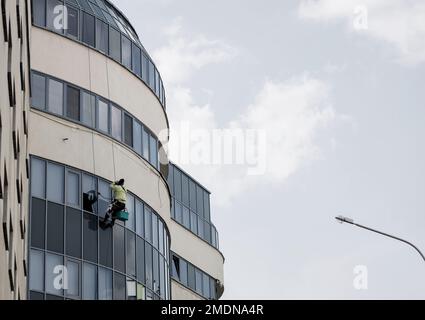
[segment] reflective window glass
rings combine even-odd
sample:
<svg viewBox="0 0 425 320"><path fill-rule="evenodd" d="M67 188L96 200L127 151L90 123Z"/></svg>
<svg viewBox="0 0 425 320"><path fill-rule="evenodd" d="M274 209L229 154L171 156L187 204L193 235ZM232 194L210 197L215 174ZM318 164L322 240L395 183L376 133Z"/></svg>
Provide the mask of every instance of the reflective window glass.
<svg viewBox="0 0 425 320"><path fill-rule="evenodd" d="M157 140L152 136L150 136L150 161L152 165L156 168L158 168L158 151Z"/></svg>
<svg viewBox="0 0 425 320"><path fill-rule="evenodd" d="M63 115L63 84L60 82L56 81L52 79L48 79L48 85L49 83L48 92L48 110L53 113L60 115Z"/></svg>
<svg viewBox="0 0 425 320"><path fill-rule="evenodd" d="M80 263L73 261L68 260L66 265L67 269L68 281L68 286L66 292L67 296L70 297L76 298L80 297Z"/></svg>
<svg viewBox="0 0 425 320"><path fill-rule="evenodd" d="M127 114L124 114L124 141L128 146L133 147L133 118Z"/></svg>
<svg viewBox="0 0 425 320"><path fill-rule="evenodd" d="M45 178L46 170L46 166L45 161L40 160L36 159L32 159L31 162L31 192L32 196L33 196L44 199L45 197L45 186L46 176Z"/></svg>
<svg viewBox="0 0 425 320"><path fill-rule="evenodd" d="M190 229L190 214L189 209L184 206L183 207L182 215L183 225L188 229Z"/></svg>
<svg viewBox="0 0 425 320"><path fill-rule="evenodd" d="M91 214L84 213L83 226L83 258L88 261L97 263L97 238L98 222L97 217Z"/></svg>
<svg viewBox="0 0 425 320"><path fill-rule="evenodd" d="M138 121L134 120L133 127L133 142L134 142L133 146L135 151L140 155L142 155L142 127L140 123Z"/></svg>
<svg viewBox="0 0 425 320"><path fill-rule="evenodd" d="M97 296L97 268L95 265L84 263L83 266L83 299L86 300L96 300Z"/></svg>
<svg viewBox="0 0 425 320"><path fill-rule="evenodd" d="M91 15L84 12L83 11L82 22L82 41L87 44L93 47L95 47L95 17Z"/></svg>
<svg viewBox="0 0 425 320"><path fill-rule="evenodd" d="M136 219L136 231L137 235L144 237L144 215L143 204L141 201L137 200L136 201L136 215L135 213Z"/></svg>
<svg viewBox="0 0 425 320"><path fill-rule="evenodd" d="M53 0L47 0L47 5L46 26L50 29L60 33L62 33L64 28L64 12L63 1Z"/></svg>
<svg viewBox="0 0 425 320"><path fill-rule="evenodd" d="M30 267L29 282L30 290L43 291L44 291L44 255L43 251L31 250L30 257Z"/></svg>
<svg viewBox="0 0 425 320"><path fill-rule="evenodd" d="M119 32L113 28L110 27L109 30L110 30L109 35L109 53L110 57L118 62L121 62L121 37Z"/></svg>
<svg viewBox="0 0 425 320"><path fill-rule="evenodd" d="M47 163L47 200L54 201L60 203L64 203L64 167L50 163Z"/></svg>
<svg viewBox="0 0 425 320"><path fill-rule="evenodd" d="M202 295L203 293L202 285L203 283L203 278L201 270L195 269L195 275L196 279L195 290L198 294Z"/></svg>
<svg viewBox="0 0 425 320"><path fill-rule="evenodd" d="M97 189L96 188L96 179L93 177L85 174L84 173L82 182L83 194L83 207L84 211L92 213L96 212Z"/></svg>
<svg viewBox="0 0 425 320"><path fill-rule="evenodd" d="M142 135L143 140L142 145L143 143L143 157L147 160L149 160L149 134L145 128L143 128L143 137Z"/></svg>
<svg viewBox="0 0 425 320"><path fill-rule="evenodd" d="M46 108L46 81L45 77L34 73L33 72L31 76L32 78L32 92L31 103L33 107L43 110Z"/></svg>
<svg viewBox="0 0 425 320"><path fill-rule="evenodd" d="M152 289L153 284L152 261L152 248L150 244L146 243L145 244L145 268L146 284L148 288Z"/></svg>
<svg viewBox="0 0 425 320"><path fill-rule="evenodd" d="M95 108L96 104L96 100L95 96L83 91L82 93L81 110L81 122L87 126L91 128L95 128L96 127L95 123L96 115Z"/></svg>
<svg viewBox="0 0 425 320"><path fill-rule="evenodd" d="M106 133L109 133L109 105L105 102L104 101L99 99L98 102L98 129Z"/></svg>
<svg viewBox="0 0 425 320"><path fill-rule="evenodd" d="M187 286L188 284L188 266L187 262L182 259L180 261L180 280L183 285Z"/></svg>
<svg viewBox="0 0 425 320"><path fill-rule="evenodd" d="M99 268L99 278L98 282L99 290L99 300L112 300L112 271L109 270L104 268Z"/></svg>
<svg viewBox="0 0 425 320"><path fill-rule="evenodd" d="M102 21L98 19L96 19L96 48L105 54L108 54L108 25Z"/></svg>
<svg viewBox="0 0 425 320"><path fill-rule="evenodd" d="M150 208L149 208L145 206L144 210L145 212L145 220L144 218L145 226L145 239L150 242L152 242L152 216Z"/></svg>
<svg viewBox="0 0 425 320"><path fill-rule="evenodd" d="M45 230L46 222L45 224L46 216L46 201L33 198L32 200L31 217L31 246L36 248L45 249Z"/></svg>
<svg viewBox="0 0 425 320"><path fill-rule="evenodd" d="M115 226L113 231L114 239L114 269L115 269L121 272L125 273L125 237L124 228L120 226Z"/></svg>
<svg viewBox="0 0 425 320"><path fill-rule="evenodd" d="M104 229L100 228L99 231L99 243L101 244L99 247L99 263L104 266L112 268L112 228L108 228Z"/></svg>
<svg viewBox="0 0 425 320"><path fill-rule="evenodd" d="M115 272L114 275L114 282L113 299L116 300L125 300L126 298L126 280L125 276Z"/></svg>
<svg viewBox="0 0 425 320"><path fill-rule="evenodd" d="M63 296L63 283L61 287L61 285L56 279L60 273L64 273L63 264L63 257L54 254L46 253L46 258L45 281L45 288L47 293L59 296Z"/></svg>
<svg viewBox="0 0 425 320"><path fill-rule="evenodd" d="M111 105L111 117L112 131L112 135L115 139L120 140L121 140L122 134L122 110L113 105Z"/></svg>
<svg viewBox="0 0 425 320"><path fill-rule="evenodd" d="M71 171L67 171L67 184L66 188L67 198L67 205L76 207L80 207L80 178L79 174Z"/></svg>
<svg viewBox="0 0 425 320"><path fill-rule="evenodd" d="M34 0L32 1L33 21L35 25L44 27L45 26L46 14L46 1L44 0Z"/></svg>
<svg viewBox="0 0 425 320"><path fill-rule="evenodd" d="M141 71L141 51L133 42L132 47L132 62L133 72L140 77L142 76Z"/></svg>
<svg viewBox="0 0 425 320"><path fill-rule="evenodd" d="M127 37L123 36L121 37L122 41L122 64L129 69L131 69L132 60L131 49L131 42Z"/></svg>
<svg viewBox="0 0 425 320"><path fill-rule="evenodd" d="M158 248L158 218L156 214L152 214L152 238L153 242L152 242L154 247L157 248Z"/></svg>
<svg viewBox="0 0 425 320"><path fill-rule="evenodd" d="M142 238L138 237L136 237L136 250L137 254L136 255L137 261L136 265L137 269L137 277L138 281L145 283L145 243Z"/></svg>
<svg viewBox="0 0 425 320"><path fill-rule="evenodd" d="M136 276L136 238L134 233L127 231L126 232L126 255L127 261L126 265L127 269L127 275L129 275L135 278Z"/></svg>
<svg viewBox="0 0 425 320"><path fill-rule="evenodd" d="M68 36L74 37L74 38L78 39L78 27L79 15L79 11L69 6L67 6L68 18L68 27L66 31Z"/></svg>

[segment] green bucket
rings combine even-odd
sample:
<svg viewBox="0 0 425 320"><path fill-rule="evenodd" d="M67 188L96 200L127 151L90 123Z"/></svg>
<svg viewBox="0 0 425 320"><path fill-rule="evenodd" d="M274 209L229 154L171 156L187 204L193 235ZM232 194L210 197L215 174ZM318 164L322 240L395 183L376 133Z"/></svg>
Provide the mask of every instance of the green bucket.
<svg viewBox="0 0 425 320"><path fill-rule="evenodd" d="M124 221L122 222L128 221L129 215L129 213L125 210L124 210L117 212L114 216L117 220Z"/></svg>

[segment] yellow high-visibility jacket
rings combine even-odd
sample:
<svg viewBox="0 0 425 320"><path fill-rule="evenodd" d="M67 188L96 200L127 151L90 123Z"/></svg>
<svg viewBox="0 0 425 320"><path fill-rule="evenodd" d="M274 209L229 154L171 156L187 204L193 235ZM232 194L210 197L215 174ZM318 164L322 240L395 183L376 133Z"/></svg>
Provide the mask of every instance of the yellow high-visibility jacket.
<svg viewBox="0 0 425 320"><path fill-rule="evenodd" d="M110 186L112 190L113 194L113 198L118 201L122 203L126 203L127 195L127 191L123 186L117 185L114 183L113 182Z"/></svg>

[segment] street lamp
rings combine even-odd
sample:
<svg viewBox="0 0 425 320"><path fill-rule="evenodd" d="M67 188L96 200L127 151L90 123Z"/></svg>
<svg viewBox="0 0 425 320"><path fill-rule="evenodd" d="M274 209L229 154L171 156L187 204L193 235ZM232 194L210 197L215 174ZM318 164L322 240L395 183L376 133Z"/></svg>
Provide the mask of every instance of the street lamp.
<svg viewBox="0 0 425 320"><path fill-rule="evenodd" d="M384 236L400 241L414 248L421 256L424 261L425 261L425 257L424 255L416 246L409 242L405 240L377 230L358 224L354 222L354 220L343 216L340 216L336 217L336 220L342 224L343 223L347 223L366 230L383 235Z"/></svg>

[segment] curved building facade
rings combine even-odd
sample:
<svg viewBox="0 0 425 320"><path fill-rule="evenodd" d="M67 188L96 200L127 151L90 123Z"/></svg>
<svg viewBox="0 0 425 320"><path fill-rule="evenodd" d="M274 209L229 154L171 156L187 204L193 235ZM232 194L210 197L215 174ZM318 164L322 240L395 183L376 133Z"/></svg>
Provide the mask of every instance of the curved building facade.
<svg viewBox="0 0 425 320"><path fill-rule="evenodd" d="M22 105L25 127L22 133L28 140L28 144L21 142L22 164L17 166L26 172L19 182L22 186L18 204L7 209L17 222L11 225L7 214L3 214L3 233L9 233L8 226L22 225L22 249L14 255L21 267L14 273L13 259L7 258L4 263L12 270L8 282L16 278L22 282L18 294L16 288L2 281L0 285L6 293L0 297L57 300L99 299L106 300L219 299L223 290L223 269L224 259L218 247L218 233L211 221L209 192L187 174L169 161L161 146L168 144L168 123L165 92L160 73L139 39L136 32L122 12L107 0L34 0L20 2L27 11L28 63L21 63L17 73L27 73L27 98ZM99 227L111 198L110 183L124 177L129 192L127 204L130 220L105 230ZM89 194L93 191L100 194L96 204L89 202ZM12 140L11 151L5 157L14 157ZM10 189L11 182L8 178L6 188Z"/></svg>

